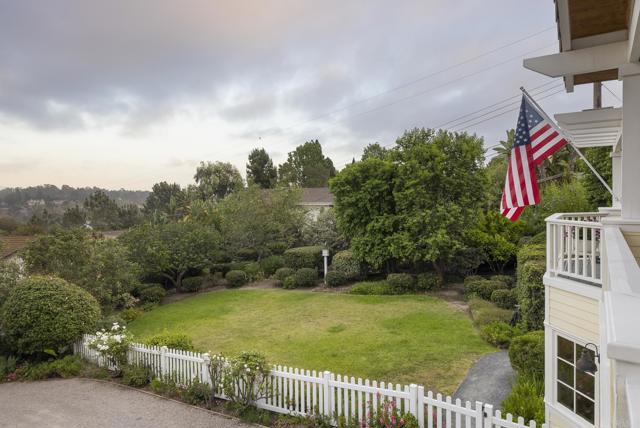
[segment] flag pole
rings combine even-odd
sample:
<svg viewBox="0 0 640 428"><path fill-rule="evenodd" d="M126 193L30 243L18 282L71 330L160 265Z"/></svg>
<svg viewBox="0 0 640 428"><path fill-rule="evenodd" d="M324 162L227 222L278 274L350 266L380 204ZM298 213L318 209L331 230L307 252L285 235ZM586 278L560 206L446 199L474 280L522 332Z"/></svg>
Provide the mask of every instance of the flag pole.
<svg viewBox="0 0 640 428"><path fill-rule="evenodd" d="M568 143L575 151L584 162L616 201L620 201L617 195L615 195L613 191L606 181L596 170L593 166L587 159L573 143L571 138L556 125L555 121L550 118L544 111L540 106L531 96L524 87L520 87L520 89L523 93L526 98L532 103L538 112L540 114L545 118Z"/></svg>

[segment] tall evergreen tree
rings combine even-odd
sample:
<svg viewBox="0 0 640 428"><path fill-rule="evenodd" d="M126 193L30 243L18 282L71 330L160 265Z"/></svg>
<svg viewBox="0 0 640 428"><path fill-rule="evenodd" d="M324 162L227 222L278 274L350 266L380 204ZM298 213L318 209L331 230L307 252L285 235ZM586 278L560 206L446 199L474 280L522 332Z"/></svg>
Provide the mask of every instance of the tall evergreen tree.
<svg viewBox="0 0 640 428"><path fill-rule="evenodd" d="M258 185L259 187L264 189L273 188L277 181L277 170L272 160L264 148L255 148L250 152L246 166L247 182Z"/></svg>
<svg viewBox="0 0 640 428"><path fill-rule="evenodd" d="M293 151L288 153L288 157L286 162L279 166L278 172L280 181L288 185L304 187L326 187L330 178L336 176L336 170L330 158L324 156L321 145L318 140L311 140L299 146Z"/></svg>

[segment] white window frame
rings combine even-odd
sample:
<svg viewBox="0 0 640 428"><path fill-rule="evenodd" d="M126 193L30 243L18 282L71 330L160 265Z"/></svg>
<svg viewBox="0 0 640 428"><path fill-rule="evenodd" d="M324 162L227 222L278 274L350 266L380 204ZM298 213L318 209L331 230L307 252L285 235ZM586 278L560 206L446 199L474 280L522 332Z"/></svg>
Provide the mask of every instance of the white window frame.
<svg viewBox="0 0 640 428"><path fill-rule="evenodd" d="M600 389L599 370L594 375L594 422L593 424L576 413L557 400L558 396L557 385L559 381L576 393L582 395L591 401L591 399L578 391L573 387L559 380L558 375L558 358L567 361L558 356L558 337L561 337L578 345L584 347L589 341L581 339L571 334L560 331L552 330L553 355L552 353L553 367L552 397L554 408L564 416L575 421L582 426L595 427L599 426L600 414ZM596 359L597 368L600 369L600 366ZM576 366L571 361L567 363ZM575 367L574 369L574 383L575 381Z"/></svg>

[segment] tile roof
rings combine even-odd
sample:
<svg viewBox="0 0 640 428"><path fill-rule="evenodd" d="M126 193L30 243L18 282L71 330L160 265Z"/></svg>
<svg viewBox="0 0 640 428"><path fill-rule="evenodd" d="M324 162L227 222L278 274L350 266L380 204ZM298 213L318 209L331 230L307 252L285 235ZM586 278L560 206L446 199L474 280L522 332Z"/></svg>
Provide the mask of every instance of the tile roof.
<svg viewBox="0 0 640 428"><path fill-rule="evenodd" d="M300 203L304 205L333 205L333 196L329 191L328 187L319 187L315 188L303 188L302 190L301 199Z"/></svg>
<svg viewBox="0 0 640 428"><path fill-rule="evenodd" d="M35 238L34 236L0 236L0 259L4 259L9 257L21 250L25 248L27 244Z"/></svg>

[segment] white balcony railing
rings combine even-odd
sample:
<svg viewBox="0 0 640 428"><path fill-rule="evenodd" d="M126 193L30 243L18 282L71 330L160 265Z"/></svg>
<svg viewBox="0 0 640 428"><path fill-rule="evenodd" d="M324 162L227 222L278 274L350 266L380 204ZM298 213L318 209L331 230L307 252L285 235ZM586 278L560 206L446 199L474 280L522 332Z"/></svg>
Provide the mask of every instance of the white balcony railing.
<svg viewBox="0 0 640 428"><path fill-rule="evenodd" d="M547 273L552 276L559 276L566 277L600 287L602 283L601 252L603 228L600 219L608 214L602 213L559 213L546 218L547 226Z"/></svg>

